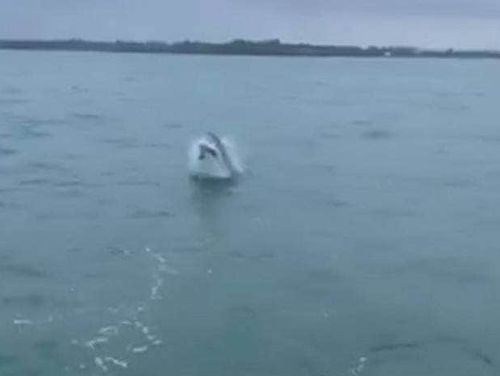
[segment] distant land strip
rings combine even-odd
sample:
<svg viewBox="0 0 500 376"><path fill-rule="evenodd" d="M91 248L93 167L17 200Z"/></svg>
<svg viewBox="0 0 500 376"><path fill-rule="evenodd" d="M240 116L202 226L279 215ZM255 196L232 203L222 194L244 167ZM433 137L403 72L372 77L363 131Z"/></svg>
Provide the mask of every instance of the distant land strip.
<svg viewBox="0 0 500 376"><path fill-rule="evenodd" d="M135 53L201 54L208 55L240 55L263 56L300 56L323 57L394 57L417 58L500 58L500 51L488 50L424 49L419 48L402 46L380 47L375 46L365 47L342 45L321 45L284 43L277 39L254 41L238 39L225 43L212 43L193 41L188 41L169 43L154 41L143 42L118 40L114 42L100 41L90 41L79 39L57 40L28 40L0 39L0 49L33 50L87 51L122 53L126 52Z"/></svg>

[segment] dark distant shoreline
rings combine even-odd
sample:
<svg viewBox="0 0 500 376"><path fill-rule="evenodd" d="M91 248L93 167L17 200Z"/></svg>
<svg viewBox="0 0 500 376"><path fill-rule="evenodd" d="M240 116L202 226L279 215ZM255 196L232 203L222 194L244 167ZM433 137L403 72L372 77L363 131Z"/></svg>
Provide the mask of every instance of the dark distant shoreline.
<svg viewBox="0 0 500 376"><path fill-rule="evenodd" d="M187 41L173 43L155 42L117 41L113 42L95 41L90 41L78 39L60 40L12 40L0 39L0 49L74 51L87 51L121 53L127 52L136 53L191 54L216 55L276 56L341 57L394 57L417 58L500 58L500 51L488 50L421 49L413 47L379 47L373 46L364 48L356 46L299 44L283 43L277 39L260 41L235 40L225 43L214 43Z"/></svg>

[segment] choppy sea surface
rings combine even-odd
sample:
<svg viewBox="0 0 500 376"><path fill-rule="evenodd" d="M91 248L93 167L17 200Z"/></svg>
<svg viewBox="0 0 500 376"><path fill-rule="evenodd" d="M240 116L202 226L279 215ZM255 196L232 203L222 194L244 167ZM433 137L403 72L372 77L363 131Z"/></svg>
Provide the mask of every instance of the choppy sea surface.
<svg viewBox="0 0 500 376"><path fill-rule="evenodd" d="M279 376L496 375L500 374L500 61L489 60L346 59L226 57L0 51L0 376L35 376L74 375ZM187 150L191 141L209 130L234 139L246 167L244 177L235 185L201 184L188 179Z"/></svg>

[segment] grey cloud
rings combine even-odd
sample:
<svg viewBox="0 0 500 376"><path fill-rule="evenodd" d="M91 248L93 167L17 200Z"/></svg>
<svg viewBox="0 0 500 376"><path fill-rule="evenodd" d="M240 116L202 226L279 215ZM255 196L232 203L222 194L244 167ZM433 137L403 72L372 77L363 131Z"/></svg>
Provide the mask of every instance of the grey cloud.
<svg viewBox="0 0 500 376"><path fill-rule="evenodd" d="M73 37L110 40L119 39L160 40L170 41L188 39L222 41L238 38L260 39L275 38L294 42L299 41L318 43L356 44L367 45L403 44L430 47L449 47L500 48L500 0L283 0L187 0L181 1L149 0L0 0L0 38L69 38Z"/></svg>
<svg viewBox="0 0 500 376"><path fill-rule="evenodd" d="M372 13L380 14L403 15L447 16L500 18L500 1L496 0L415 0L411 1L405 0L296 0L250 0L247 4L257 4L258 7L266 7L269 9L278 9L282 11L289 12L301 11L307 13L330 12L328 11L345 12ZM245 2L245 0L239 0Z"/></svg>

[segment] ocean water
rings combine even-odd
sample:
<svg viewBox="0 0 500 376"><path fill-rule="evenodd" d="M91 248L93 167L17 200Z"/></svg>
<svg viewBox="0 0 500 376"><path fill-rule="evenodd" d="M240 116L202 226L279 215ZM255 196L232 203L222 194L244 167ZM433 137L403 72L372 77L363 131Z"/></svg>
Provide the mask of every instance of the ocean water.
<svg viewBox="0 0 500 376"><path fill-rule="evenodd" d="M494 60L336 59L227 57L0 51L0 375L74 375L277 376L498 375L500 371L500 107L500 63ZM187 153L190 142L209 130L234 139L246 167L244 177L235 185L201 184L188 179Z"/></svg>

